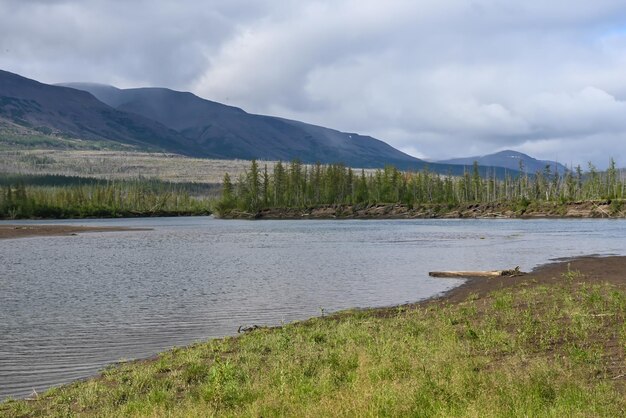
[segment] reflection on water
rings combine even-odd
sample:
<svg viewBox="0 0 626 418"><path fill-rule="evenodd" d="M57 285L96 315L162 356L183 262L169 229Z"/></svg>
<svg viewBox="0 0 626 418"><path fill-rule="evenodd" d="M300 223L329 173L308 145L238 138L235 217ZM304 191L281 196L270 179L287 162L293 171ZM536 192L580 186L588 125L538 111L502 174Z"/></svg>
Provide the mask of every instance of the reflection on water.
<svg viewBox="0 0 626 418"><path fill-rule="evenodd" d="M328 312L350 307L381 306L420 300L447 290L461 281L428 278L428 270L461 270L510 268L518 265L527 270L554 258L590 254L623 254L626 247L626 221L579 220L427 220L393 221L222 221L211 218L162 218L60 222L55 223L152 227L152 231L92 233L68 237L50 237L0 241L0 397L20 396L94 373L104 365L122 359L144 357L173 346L235 333L239 325L278 324L319 314L321 308Z"/></svg>

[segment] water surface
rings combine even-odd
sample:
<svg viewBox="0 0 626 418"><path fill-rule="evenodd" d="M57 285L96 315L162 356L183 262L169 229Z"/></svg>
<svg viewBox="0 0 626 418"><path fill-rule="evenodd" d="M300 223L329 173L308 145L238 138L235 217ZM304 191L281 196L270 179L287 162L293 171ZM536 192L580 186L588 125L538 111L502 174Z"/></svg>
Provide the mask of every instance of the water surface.
<svg viewBox="0 0 626 418"><path fill-rule="evenodd" d="M591 254L623 254L626 247L626 221L606 220L465 220L224 221L206 217L46 222L98 226L149 227L155 230L81 234L77 236L28 238L0 241L0 398L24 395L95 373L105 365L119 360L146 357L173 346L235 333L240 325L274 325L346 308L390 305L416 301L444 292L462 281L428 278L427 271L515 268L528 270L551 259Z"/></svg>

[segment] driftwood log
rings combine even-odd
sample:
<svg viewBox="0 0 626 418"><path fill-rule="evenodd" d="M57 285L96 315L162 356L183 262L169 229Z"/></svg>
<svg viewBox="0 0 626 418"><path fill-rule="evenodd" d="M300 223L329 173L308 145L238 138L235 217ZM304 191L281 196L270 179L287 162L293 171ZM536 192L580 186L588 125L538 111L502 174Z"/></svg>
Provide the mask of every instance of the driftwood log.
<svg viewBox="0 0 626 418"><path fill-rule="evenodd" d="M508 277L520 276L526 274L520 270L519 265L513 269L507 270L481 271L437 271L429 272L429 276L433 277L442 278L479 278Z"/></svg>

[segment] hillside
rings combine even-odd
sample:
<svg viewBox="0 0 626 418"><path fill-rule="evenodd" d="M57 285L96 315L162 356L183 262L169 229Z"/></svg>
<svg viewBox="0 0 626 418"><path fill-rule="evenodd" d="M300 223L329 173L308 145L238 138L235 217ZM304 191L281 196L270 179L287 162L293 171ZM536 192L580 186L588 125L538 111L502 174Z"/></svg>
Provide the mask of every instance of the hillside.
<svg viewBox="0 0 626 418"><path fill-rule="evenodd" d="M193 141L205 151L228 158L278 160L290 160L296 158L304 162L342 162L348 165L363 167L380 167L388 163L405 168L417 168L425 165L422 161L401 152L381 141L374 138L353 133L346 133L331 129L276 117L250 114L238 108L203 99L190 93L180 92L162 88L117 89L111 86L87 83L69 83L64 85L89 92L103 102L121 111L137 114L156 121L178 132Z"/></svg>
<svg viewBox="0 0 626 418"><path fill-rule="evenodd" d="M48 85L0 70L0 123L4 126L21 127L31 129L46 135L74 138L95 141L111 141L134 146L145 149L174 151L185 154L193 154L207 156L212 154L202 150L191 141L175 131L142 116L117 110L105 104L86 92L64 87Z"/></svg>
<svg viewBox="0 0 626 418"><path fill-rule="evenodd" d="M200 158L281 160L286 161L297 159L305 163L343 163L352 167L375 168L393 165L402 170L418 170L426 168L433 172L456 175L463 174L466 169L461 165L429 163L408 155L373 137L344 132L278 117L250 114L241 109L206 100L192 94L161 88L119 89L108 85L76 83L61 85L48 85L0 70L0 148L17 149L27 144L26 148L115 149L127 148L146 151L163 151ZM481 167L479 171L502 177L506 170Z"/></svg>

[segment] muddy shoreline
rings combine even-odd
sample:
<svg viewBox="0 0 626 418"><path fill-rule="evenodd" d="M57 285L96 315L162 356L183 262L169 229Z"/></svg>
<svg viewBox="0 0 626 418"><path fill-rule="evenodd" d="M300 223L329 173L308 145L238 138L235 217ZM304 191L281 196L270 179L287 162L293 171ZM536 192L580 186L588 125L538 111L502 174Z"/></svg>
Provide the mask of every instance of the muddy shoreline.
<svg viewBox="0 0 626 418"><path fill-rule="evenodd" d="M150 230L145 228L106 227L73 226L69 225L12 225L0 225L0 239L11 239L32 237L55 236L69 236L76 235L80 233L99 232L143 231Z"/></svg>
<svg viewBox="0 0 626 418"><path fill-rule="evenodd" d="M372 312L375 316L382 317L394 316L398 314L399 309L407 310L428 308L429 306L448 305L455 305L471 300L489 299L491 293L502 289L513 288L520 289L537 286L548 286L555 285L566 280L565 276L569 273L574 273L578 281L590 284L609 283L619 288L626 290L626 256L607 256L589 255L563 260L554 261L538 266L526 275L510 277L480 278L469 278L462 284L436 296L406 304L358 309ZM339 317L350 312L349 310L331 315L327 318Z"/></svg>
<svg viewBox="0 0 626 418"><path fill-rule="evenodd" d="M555 202L532 202L526 205L506 203L492 203L457 205L433 204L414 206L402 204L342 205L323 205L305 208L265 208L253 213L235 210L219 215L224 219L251 219L284 220L307 219L474 219L478 218L493 219L579 218L626 218L626 210L622 201L588 201L561 203Z"/></svg>
<svg viewBox="0 0 626 418"><path fill-rule="evenodd" d="M580 272L586 282L607 282L620 287L626 287L626 256L601 256L591 255L562 260L554 261L537 267L529 273L523 276L486 278L475 278L469 279L463 284L437 297L431 298L411 305L435 303L459 303L471 296L480 298L493 291L516 286L539 285L546 285L553 284L563 279L563 275L569 272Z"/></svg>

